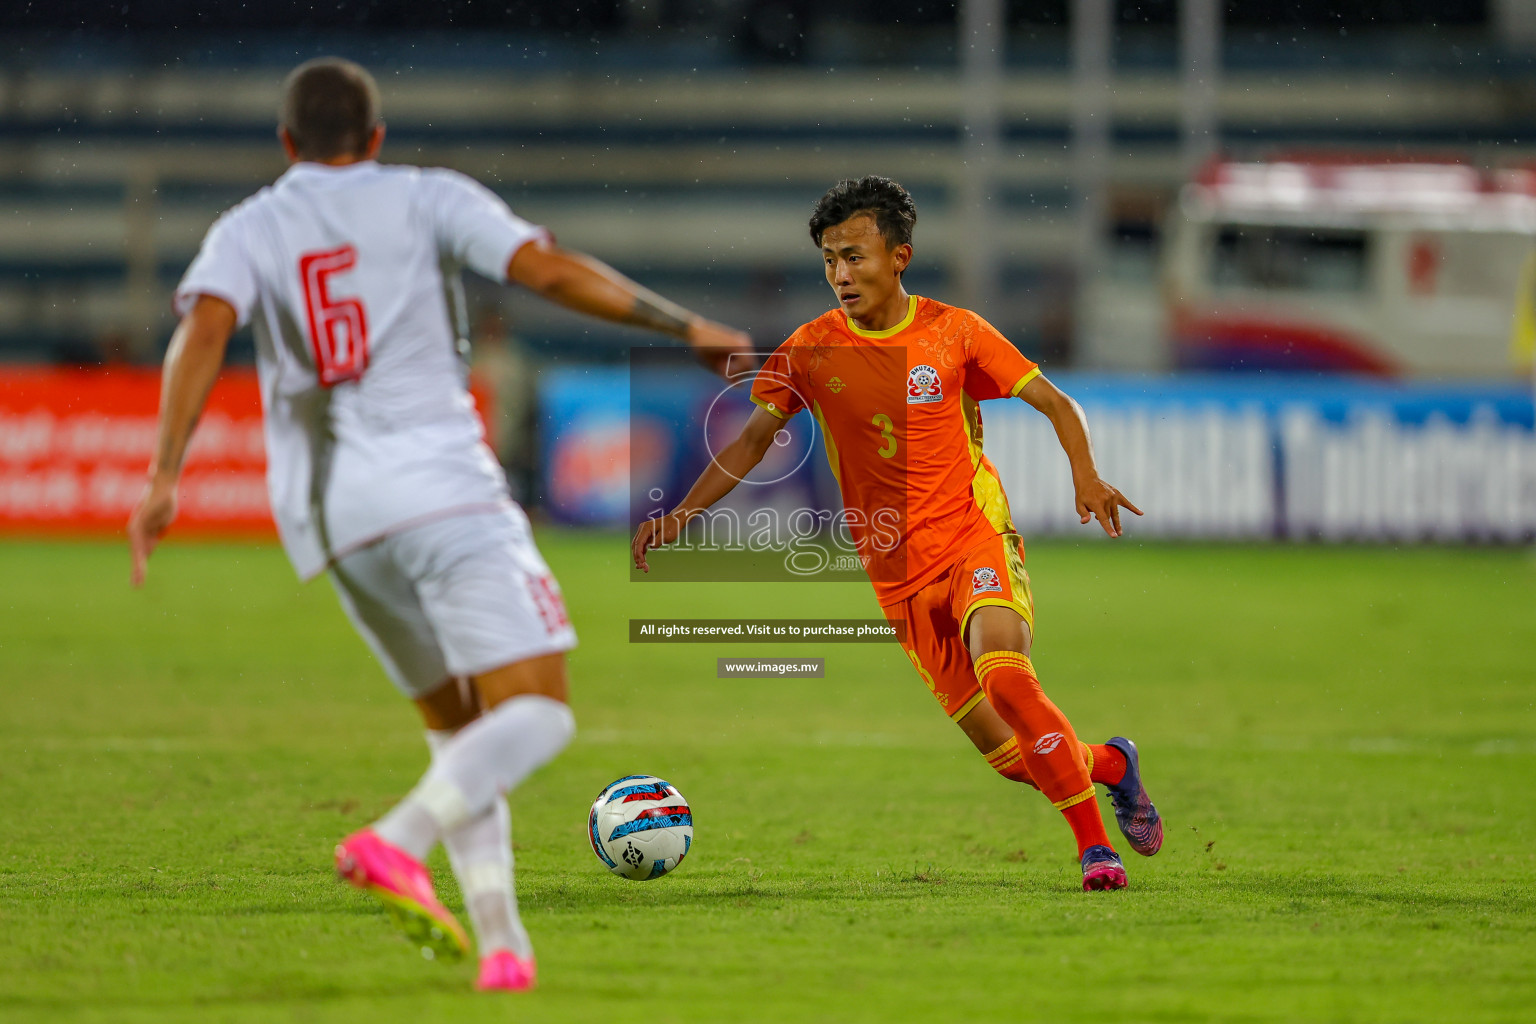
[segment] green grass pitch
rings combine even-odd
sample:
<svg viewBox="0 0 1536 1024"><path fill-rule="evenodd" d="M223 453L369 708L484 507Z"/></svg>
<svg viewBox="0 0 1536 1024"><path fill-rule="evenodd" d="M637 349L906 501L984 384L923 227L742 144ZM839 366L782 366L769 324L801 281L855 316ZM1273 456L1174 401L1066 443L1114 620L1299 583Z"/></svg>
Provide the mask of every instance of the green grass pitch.
<svg viewBox="0 0 1536 1024"><path fill-rule="evenodd" d="M347 626L327 583L299 586L275 547L168 544L157 554L145 592L128 590L126 551L108 544L0 544L0 1020L21 1021L1151 1021L1530 1021L1536 1001L1536 563L1527 551L1032 544L1029 560L1039 610L1036 661L1046 687L1088 740L1124 732L1141 743L1149 786L1167 820L1168 843L1154 860L1128 855L1129 891L1084 895L1067 827L1039 795L996 777L940 713L895 646L628 645L629 616L875 616L866 585L630 584L624 538L544 531L540 539L563 584L584 643L571 659L579 738L512 798L521 902L540 957L541 989L515 997L471 993L472 966L423 962L367 898L332 879L331 846L405 792L427 761L417 722ZM636 771L666 776L693 802L698 824L693 854L674 876L642 885L609 876L582 835L588 801L612 778ZM779 682L714 679L717 655L825 655L827 679Z"/></svg>

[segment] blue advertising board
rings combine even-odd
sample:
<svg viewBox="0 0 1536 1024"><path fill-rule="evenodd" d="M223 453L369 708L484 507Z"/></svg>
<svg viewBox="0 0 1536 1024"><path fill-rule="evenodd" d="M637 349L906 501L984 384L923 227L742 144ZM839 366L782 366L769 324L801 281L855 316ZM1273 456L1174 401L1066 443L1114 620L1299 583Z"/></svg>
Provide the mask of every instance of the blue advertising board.
<svg viewBox="0 0 1536 1024"><path fill-rule="evenodd" d="M1148 513L1129 527L1133 534L1185 538L1277 538L1374 541L1517 542L1536 538L1536 436L1531 389L1522 382L1396 382L1332 376L1270 375L1117 376L1062 373L1051 378L1085 407L1101 472ZM544 378L544 469L552 516L573 523L626 526L650 507L671 507L748 413L745 380L725 383L701 371L647 379L623 369L560 369ZM987 453L1003 478L1017 526L1026 534L1094 535L1078 524L1069 469L1048 421L1019 401L984 402ZM813 429L807 423L766 474L775 481L734 500L838 509L838 501Z"/></svg>

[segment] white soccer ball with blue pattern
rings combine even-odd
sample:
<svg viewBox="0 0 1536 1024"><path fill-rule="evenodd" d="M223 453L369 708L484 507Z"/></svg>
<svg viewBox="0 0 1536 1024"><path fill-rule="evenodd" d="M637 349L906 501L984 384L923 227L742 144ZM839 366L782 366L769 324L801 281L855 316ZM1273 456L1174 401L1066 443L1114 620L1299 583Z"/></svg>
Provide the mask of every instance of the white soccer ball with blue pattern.
<svg viewBox="0 0 1536 1024"><path fill-rule="evenodd" d="M647 775L633 775L619 779L604 788L592 805L589 815L589 838L594 852L613 873L634 880L649 880L661 877L677 867L692 847L693 823L690 806L674 786L659 778Z"/></svg>

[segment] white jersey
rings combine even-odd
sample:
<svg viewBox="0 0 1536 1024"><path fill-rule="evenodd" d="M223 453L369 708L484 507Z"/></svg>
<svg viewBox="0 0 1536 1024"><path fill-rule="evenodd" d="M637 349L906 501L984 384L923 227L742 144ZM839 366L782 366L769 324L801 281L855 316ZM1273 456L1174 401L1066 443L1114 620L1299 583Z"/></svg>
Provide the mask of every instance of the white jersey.
<svg viewBox="0 0 1536 1024"><path fill-rule="evenodd" d="M521 246L547 233L519 218L493 193L461 173L364 162L338 167L308 162L296 164L274 183L224 214L212 227L175 293L176 312L185 315L200 294L230 302L241 324L253 322L263 403L270 501L284 546L300 577L311 578L332 561L390 532L440 516L499 506L510 499L503 473L483 440L456 350L447 289L462 266L502 282L510 259Z"/></svg>

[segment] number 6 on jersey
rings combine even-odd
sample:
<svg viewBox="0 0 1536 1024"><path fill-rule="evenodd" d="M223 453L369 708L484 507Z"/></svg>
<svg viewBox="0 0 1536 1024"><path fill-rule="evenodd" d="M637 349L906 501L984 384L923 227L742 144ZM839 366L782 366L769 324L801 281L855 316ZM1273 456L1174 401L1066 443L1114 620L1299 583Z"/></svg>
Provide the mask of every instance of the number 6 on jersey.
<svg viewBox="0 0 1536 1024"><path fill-rule="evenodd" d="M335 249L305 253L299 258L299 273L303 285L309 332L319 383L324 387L360 378L367 366L368 354L366 318L362 304L357 298L334 298L329 293L329 276L351 269L357 263L356 247L348 244Z"/></svg>

